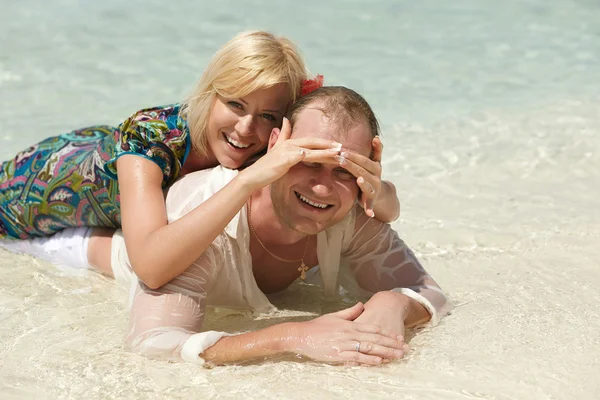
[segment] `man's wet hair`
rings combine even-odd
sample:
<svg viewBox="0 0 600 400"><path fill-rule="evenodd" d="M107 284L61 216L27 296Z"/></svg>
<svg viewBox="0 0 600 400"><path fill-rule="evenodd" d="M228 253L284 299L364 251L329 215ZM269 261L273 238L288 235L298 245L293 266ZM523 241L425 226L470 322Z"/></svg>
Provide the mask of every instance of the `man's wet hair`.
<svg viewBox="0 0 600 400"><path fill-rule="evenodd" d="M372 109L366 100L358 93L348 88L341 86L326 86L315 90L308 94L299 98L287 111L286 116L292 125L295 126L297 115L303 110L308 107L319 110L334 123L339 125L344 131L348 131L352 126L363 122L367 123L371 132L372 138L380 134L380 129L378 121Z"/></svg>

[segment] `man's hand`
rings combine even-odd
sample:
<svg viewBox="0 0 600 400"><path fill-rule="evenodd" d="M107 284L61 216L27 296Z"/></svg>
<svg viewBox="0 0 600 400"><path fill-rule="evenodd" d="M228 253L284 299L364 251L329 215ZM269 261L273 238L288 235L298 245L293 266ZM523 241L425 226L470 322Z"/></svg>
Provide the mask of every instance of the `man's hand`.
<svg viewBox="0 0 600 400"><path fill-rule="evenodd" d="M221 338L217 343L205 350L200 357L217 364L242 361L266 357L283 353L290 353L302 355L317 361L348 365L378 365L393 359L401 358L408 349L402 337L398 338L398 333L404 331L404 324L411 326L415 321L429 318L427 311L417 302L404 295L393 292L381 292L374 295L366 305L358 303L354 306L338 312L327 314L306 322L283 323L259 330Z"/></svg>
<svg viewBox="0 0 600 400"><path fill-rule="evenodd" d="M404 342L386 329L371 323L362 323L355 320L363 311L363 305L359 303L352 307L335 313L327 314L310 321L295 324L284 350L303 355L315 360L333 363L342 363L352 365L378 365L386 360L400 358L404 353L403 348Z"/></svg>
<svg viewBox="0 0 600 400"><path fill-rule="evenodd" d="M405 321L408 313L410 301L415 301L402 294L389 291L382 291L373 295L369 301L365 303L363 312L355 321L360 323L377 325L397 338L402 344L402 349L404 354L408 353L409 347L404 341Z"/></svg>

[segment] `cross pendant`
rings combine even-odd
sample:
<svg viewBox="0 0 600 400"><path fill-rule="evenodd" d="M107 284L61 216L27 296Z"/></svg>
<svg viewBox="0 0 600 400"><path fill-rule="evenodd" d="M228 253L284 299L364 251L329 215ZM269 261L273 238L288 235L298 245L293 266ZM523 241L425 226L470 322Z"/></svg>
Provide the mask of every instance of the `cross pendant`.
<svg viewBox="0 0 600 400"><path fill-rule="evenodd" d="M308 267L304 262L305 261L301 260L301 264L299 268L298 267L298 271L300 271L300 278L303 280L305 280L306 276L306 272L307 272L309 268Z"/></svg>

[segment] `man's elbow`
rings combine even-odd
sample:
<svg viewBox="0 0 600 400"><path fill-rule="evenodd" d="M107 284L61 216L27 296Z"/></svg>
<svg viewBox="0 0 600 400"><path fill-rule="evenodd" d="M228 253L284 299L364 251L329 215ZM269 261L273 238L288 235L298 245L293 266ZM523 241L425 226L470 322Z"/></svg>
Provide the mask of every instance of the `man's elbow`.
<svg viewBox="0 0 600 400"><path fill-rule="evenodd" d="M152 338L146 338L144 341L144 338L131 335L127 335L124 342L124 346L126 350L137 355L151 359L159 359L168 360L172 357L168 357L169 352L165 353L162 349L153 347L148 344L147 341L152 341Z"/></svg>

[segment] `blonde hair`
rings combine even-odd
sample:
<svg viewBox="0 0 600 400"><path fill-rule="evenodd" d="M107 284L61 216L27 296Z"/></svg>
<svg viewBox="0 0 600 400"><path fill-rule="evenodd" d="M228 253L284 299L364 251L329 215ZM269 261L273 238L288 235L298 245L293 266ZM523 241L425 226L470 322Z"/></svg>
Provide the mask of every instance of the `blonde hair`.
<svg viewBox="0 0 600 400"><path fill-rule="evenodd" d="M284 83L288 85L291 91L290 105L300 96L302 83L307 77L307 70L303 60L296 46L286 38L277 37L270 33L262 31L252 31L238 34L222 47L214 56L198 82L193 92L185 101L182 108L182 115L187 118L191 142L195 150L201 154L206 154L208 146L206 134L209 118L216 96L220 95L227 98L238 98L246 96L257 90L269 88L277 84Z"/></svg>

